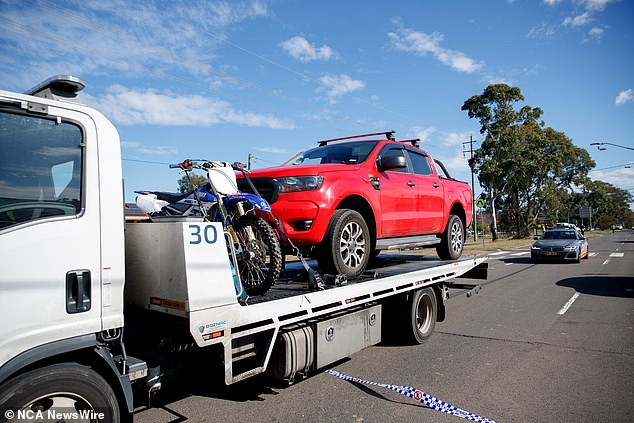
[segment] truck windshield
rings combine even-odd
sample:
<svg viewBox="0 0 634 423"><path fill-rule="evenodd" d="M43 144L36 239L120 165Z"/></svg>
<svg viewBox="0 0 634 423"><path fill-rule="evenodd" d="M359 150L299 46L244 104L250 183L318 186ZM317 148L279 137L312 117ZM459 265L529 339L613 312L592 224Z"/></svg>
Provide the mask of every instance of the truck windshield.
<svg viewBox="0 0 634 423"><path fill-rule="evenodd" d="M81 180L82 176L83 138L81 129L76 125L44 118L4 112L0 112L0 200L0 229L31 221L59 216L77 215L81 209Z"/></svg>
<svg viewBox="0 0 634 423"><path fill-rule="evenodd" d="M314 148L299 154L282 164L282 166L316 164L328 164L332 163L353 164L363 163L367 158L377 144L377 142L369 141L367 142L355 142L331 144Z"/></svg>

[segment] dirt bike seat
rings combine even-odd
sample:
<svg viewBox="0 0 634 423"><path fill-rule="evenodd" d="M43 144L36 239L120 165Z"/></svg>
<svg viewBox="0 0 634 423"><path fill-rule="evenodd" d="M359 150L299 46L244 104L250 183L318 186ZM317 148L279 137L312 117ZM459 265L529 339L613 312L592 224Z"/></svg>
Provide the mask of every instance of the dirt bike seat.
<svg viewBox="0 0 634 423"><path fill-rule="evenodd" d="M162 192L154 191L153 194L155 194L157 198L157 199L165 201L171 204L176 203L184 198L185 198L191 195L194 191L189 192L185 193L178 193Z"/></svg>

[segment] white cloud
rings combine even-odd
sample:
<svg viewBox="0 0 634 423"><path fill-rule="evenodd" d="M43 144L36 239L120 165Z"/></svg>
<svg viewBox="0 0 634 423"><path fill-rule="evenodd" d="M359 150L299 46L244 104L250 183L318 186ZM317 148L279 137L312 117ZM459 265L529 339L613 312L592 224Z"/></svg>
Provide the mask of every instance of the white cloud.
<svg viewBox="0 0 634 423"><path fill-rule="evenodd" d="M178 151L176 148L169 146L148 146L136 141L121 141L121 147L127 150L130 150L139 153L149 155L159 155L163 156L170 155L174 155L178 153Z"/></svg>
<svg viewBox="0 0 634 423"><path fill-rule="evenodd" d="M616 107L617 106L621 106L627 103L634 101L634 92L631 88L626 90L622 90L617 96L615 100Z"/></svg>
<svg viewBox="0 0 634 423"><path fill-rule="evenodd" d="M602 11L606 8L608 4L613 3L620 0L584 0L583 3L585 9L591 11Z"/></svg>
<svg viewBox="0 0 634 423"><path fill-rule="evenodd" d="M556 27L545 23L543 23L539 26L533 26L526 35L527 38L553 38L556 33Z"/></svg>
<svg viewBox="0 0 634 423"><path fill-rule="evenodd" d="M335 103L344 95L357 90L361 89L365 87L365 83L360 80L354 80L346 74L334 75L327 74L320 78L320 82L323 83L319 90L325 90L331 104Z"/></svg>
<svg viewBox="0 0 634 423"><path fill-rule="evenodd" d="M543 0L543 4L544 3L550 6L554 6L560 3L562 1L560 0Z"/></svg>
<svg viewBox="0 0 634 423"><path fill-rule="evenodd" d="M283 148L271 147L255 147L255 150L261 152L265 153L284 154L288 152L287 149Z"/></svg>
<svg viewBox="0 0 634 423"><path fill-rule="evenodd" d="M431 136L436 132L436 128L430 127L414 127L410 129L410 133L413 133L415 138L419 138L423 144L427 143Z"/></svg>
<svg viewBox="0 0 634 423"><path fill-rule="evenodd" d="M566 17L562 23L562 25L567 26L577 27L582 26L588 24L591 20L591 12L585 12L580 15Z"/></svg>
<svg viewBox="0 0 634 423"><path fill-rule="evenodd" d="M469 57L462 52L445 48L440 45L444 40L444 36L437 32L430 34L420 32L405 28L399 26L398 31L387 33L393 45L398 51L412 52L420 56L432 55L435 59L459 72L472 73L481 69L483 64Z"/></svg>
<svg viewBox="0 0 634 423"><path fill-rule="evenodd" d="M279 44L283 49L293 57L303 62L307 62L321 60L325 61L339 57L337 53L327 45L323 45L322 47L317 47L301 36L296 36Z"/></svg>
<svg viewBox="0 0 634 423"><path fill-rule="evenodd" d="M164 76L181 70L197 79L210 73L216 49L230 27L242 21L268 15L266 3L258 0L231 1L225 0L211 2L200 0L169 3L169 14L161 3L124 1L72 0L68 3L44 2L35 7L25 2L15 2L9 7L0 7L0 18L4 24L0 35L0 57L10 57L18 52L24 73L37 82L62 70L82 75L120 74L124 76ZM3 59L0 63L0 74L8 75L14 72L13 64Z"/></svg>
<svg viewBox="0 0 634 423"><path fill-rule="evenodd" d="M152 89L140 90L128 89L120 85L114 85L106 90L106 94L101 98L97 99L89 96L83 96L84 100L94 105L105 114L118 123L125 125L158 125L211 126L217 124L229 123L255 127L264 127L276 129L290 129L294 126L286 121L267 115L236 110L232 105L222 100L195 95L178 96L168 91L161 91Z"/></svg>
<svg viewBox="0 0 634 423"><path fill-rule="evenodd" d="M598 27L598 26L590 29L586 35L583 40L584 42L597 41L601 40L605 32L606 27Z"/></svg>

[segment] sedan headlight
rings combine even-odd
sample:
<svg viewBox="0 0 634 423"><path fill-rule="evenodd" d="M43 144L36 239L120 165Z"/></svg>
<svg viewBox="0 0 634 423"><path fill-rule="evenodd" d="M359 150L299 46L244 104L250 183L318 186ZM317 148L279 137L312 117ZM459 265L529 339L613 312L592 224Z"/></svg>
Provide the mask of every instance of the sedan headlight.
<svg viewBox="0 0 634 423"><path fill-rule="evenodd" d="M286 177L276 178L276 180L280 185L280 193L285 193L305 191L315 190L319 189L323 182L324 177L320 176L299 176L297 177Z"/></svg>
<svg viewBox="0 0 634 423"><path fill-rule="evenodd" d="M531 248L533 250L540 250L541 248L541 246L539 245L532 245Z"/></svg>
<svg viewBox="0 0 634 423"><path fill-rule="evenodd" d="M577 246L573 245L567 245L569 246L565 246L564 249L568 251L573 251L577 249Z"/></svg>

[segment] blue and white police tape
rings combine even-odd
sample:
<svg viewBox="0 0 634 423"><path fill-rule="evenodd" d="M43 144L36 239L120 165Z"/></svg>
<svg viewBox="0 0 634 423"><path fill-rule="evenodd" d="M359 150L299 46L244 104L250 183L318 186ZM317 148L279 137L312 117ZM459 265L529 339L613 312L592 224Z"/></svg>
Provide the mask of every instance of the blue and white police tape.
<svg viewBox="0 0 634 423"><path fill-rule="evenodd" d="M375 382L361 379L345 375L332 369L327 369L326 372L341 379L354 382L359 383L386 388L399 393L420 402L425 405L431 408L448 414L457 416L465 419L482 423L495 423L495 421L473 414L451 405L421 391L415 388L406 386L400 386Z"/></svg>

